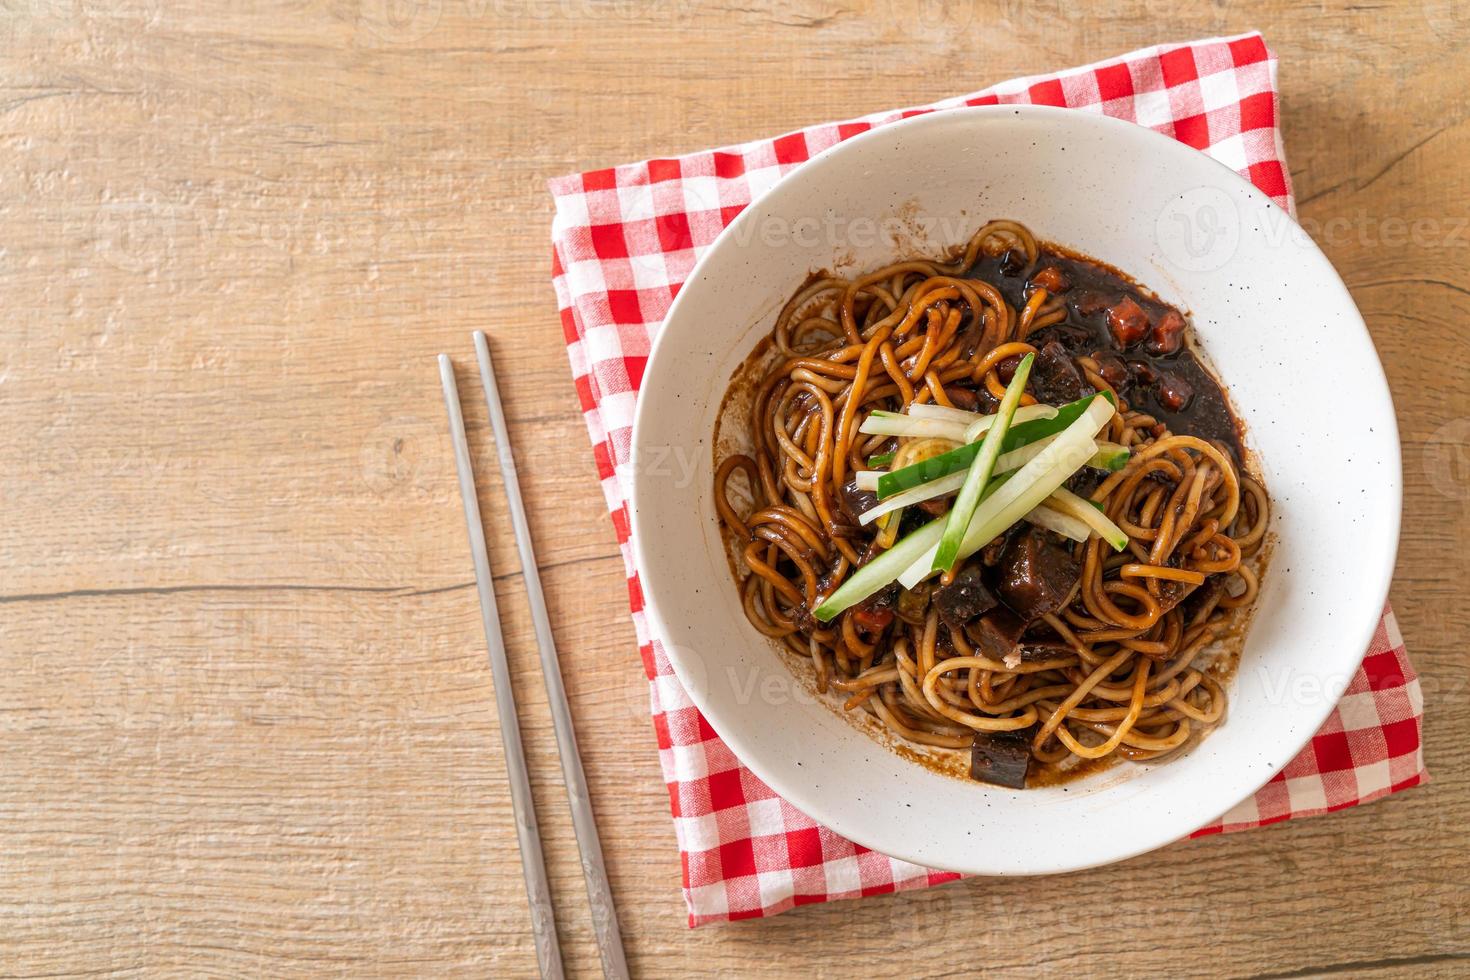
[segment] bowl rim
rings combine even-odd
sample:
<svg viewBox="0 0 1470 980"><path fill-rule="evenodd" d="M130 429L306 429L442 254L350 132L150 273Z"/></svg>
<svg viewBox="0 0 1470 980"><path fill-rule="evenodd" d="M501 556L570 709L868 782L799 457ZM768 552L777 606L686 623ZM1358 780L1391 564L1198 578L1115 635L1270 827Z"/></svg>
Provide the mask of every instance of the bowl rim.
<svg viewBox="0 0 1470 980"><path fill-rule="evenodd" d="M787 173L758 195L725 227L695 263L675 297L652 344L636 403L630 445L636 460L651 399L642 396L650 381L658 376L670 332L666 329L699 292L697 284L748 224L757 220L766 201L812 171L820 171L833 158L855 152L869 143L899 139L909 130L945 125L954 118L1031 117L1091 126L1145 142L1165 153L1195 153L1218 168L1219 181L1237 191L1247 191L1265 201L1272 214L1300 233L1304 251L1321 259L1326 273L1317 287L1335 292L1351 322L1339 325L1345 343L1362 347L1381 387L1383 416L1374 416L1374 425L1381 425L1386 443L1382 486L1387 497L1379 528L1388 532L1382 547L1386 558L1365 576L1364 592L1378 597L1376 602L1357 611L1363 621L1356 630L1341 628L1366 655L1383 613L1395 567L1402 522L1402 449L1396 411L1386 373L1360 311L1335 267L1290 213L1227 165L1160 132L1123 119L1061 107L1009 104L941 109L886 124L834 144ZM770 768L748 747L737 726L728 725L709 704L680 661L678 644L663 643L671 664L690 700L740 762L780 796L819 824L871 850L921 866L935 867L932 858L886 840L879 844L850 818L824 805L821 796ZM1140 836L1131 843L1099 847L1097 856L1082 860L1052 860L1040 855L1035 870L1001 869L962 859L947 869L967 874L1018 877L1079 871L1125 860L1189 837L1255 794L1310 743L1339 702L1323 697L1318 705L1299 705L1305 734L1299 741L1285 742L1263 768L1265 775L1237 798L1174 835ZM670 634L655 602L658 573L653 573L639 502L646 491L642 472L635 467L628 501L634 561L646 599L643 610L654 638L664 641ZM854 727L855 737L869 737Z"/></svg>

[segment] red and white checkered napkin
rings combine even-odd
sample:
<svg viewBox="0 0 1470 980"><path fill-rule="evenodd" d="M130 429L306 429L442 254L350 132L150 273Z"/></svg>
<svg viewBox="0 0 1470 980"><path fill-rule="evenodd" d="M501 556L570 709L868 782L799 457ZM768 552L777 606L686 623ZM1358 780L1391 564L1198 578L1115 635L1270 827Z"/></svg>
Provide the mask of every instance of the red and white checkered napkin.
<svg viewBox="0 0 1470 980"><path fill-rule="evenodd" d="M902 862L865 849L814 823L760 782L726 747L688 699L650 625L629 538L630 444L636 397L656 330L700 254L750 201L815 153L858 133L916 114L958 106L1027 103L1062 106L1119 117L1175 137L1232 167L1288 209L1293 204L1277 121L1276 62L1259 33L1159 47L1052 75L1028 77L926 107L888 112L722 149L571 175L549 182L555 201L553 275L574 379L590 433L596 464L626 565L633 618L652 695L652 714L681 853L690 924L772 915L798 905L934 885L959 876ZM1367 802L1425 781L1421 743L1422 694L1391 611L1387 606L1367 656L1337 708L1307 749L1254 796L1197 835L1249 828Z"/></svg>

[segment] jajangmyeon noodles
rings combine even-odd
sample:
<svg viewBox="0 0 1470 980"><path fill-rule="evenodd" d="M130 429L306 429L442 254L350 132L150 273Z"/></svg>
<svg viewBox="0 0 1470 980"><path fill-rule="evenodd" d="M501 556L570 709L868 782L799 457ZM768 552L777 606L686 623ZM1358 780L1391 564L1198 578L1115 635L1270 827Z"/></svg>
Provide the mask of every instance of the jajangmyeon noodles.
<svg viewBox="0 0 1470 980"><path fill-rule="evenodd" d="M1039 242L1019 223L995 220L947 260L902 261L853 278L815 276L781 309L772 334L738 373L731 391L746 390L749 413L722 419L749 449L717 458L716 504L730 542L746 614L755 628L810 664L817 689L844 697L846 709L870 713L901 741L968 752L976 779L1013 786L1119 759L1146 761L1177 752L1221 720L1226 707L1222 661L1207 656L1254 601L1269 515L1267 492L1248 471L1239 428L1220 387L1185 341L1185 316L1112 269ZM958 557L946 570L932 567L946 546Z"/></svg>

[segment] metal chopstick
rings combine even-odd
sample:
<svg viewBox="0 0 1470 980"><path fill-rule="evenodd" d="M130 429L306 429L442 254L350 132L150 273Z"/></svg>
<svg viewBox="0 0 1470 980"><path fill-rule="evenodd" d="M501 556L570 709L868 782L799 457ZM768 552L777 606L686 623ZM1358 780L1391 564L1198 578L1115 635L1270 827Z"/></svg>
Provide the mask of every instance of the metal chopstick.
<svg viewBox="0 0 1470 980"><path fill-rule="evenodd" d="M486 336L481 330L472 333L515 536L522 563L524 583L533 620L573 823L578 843L603 972L609 980L628 980L628 972L617 917L580 757L522 499L513 453Z"/></svg>
<svg viewBox="0 0 1470 980"><path fill-rule="evenodd" d="M470 455L453 367L448 355L439 354L439 366L482 613L482 619L492 673L497 710L532 923L533 938L541 976L546 980L561 980L564 976L549 886L530 787L492 579Z"/></svg>

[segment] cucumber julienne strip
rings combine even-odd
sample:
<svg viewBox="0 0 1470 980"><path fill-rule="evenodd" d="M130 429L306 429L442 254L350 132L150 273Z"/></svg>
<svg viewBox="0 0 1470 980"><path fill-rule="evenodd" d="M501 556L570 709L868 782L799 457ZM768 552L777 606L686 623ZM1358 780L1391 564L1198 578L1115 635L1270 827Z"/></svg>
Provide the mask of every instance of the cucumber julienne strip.
<svg viewBox="0 0 1470 980"><path fill-rule="evenodd" d="M1098 395L1083 398L1056 409L1045 406L1027 406L1017 409L1015 418L1001 448L1002 453L1007 453L1033 442L1061 432L1079 417ZM979 443L970 443L959 448L886 474L879 480L878 493L880 499L954 472L968 468L979 451ZM1102 396L1111 402L1111 395L1105 392ZM1040 409L1054 413L1048 418Z"/></svg>
<svg viewBox="0 0 1470 980"><path fill-rule="evenodd" d="M1075 418L1066 435L1071 437L1074 426L1080 438L1057 439L1045 451L1013 474L1002 474L992 480L961 544L960 557L968 557L1041 503L1095 452L1092 438L1113 415L1114 405L1106 396L1094 396L1084 408L1087 419ZM856 571L833 593L815 607L812 614L821 622L827 622L896 579L909 589L932 572L933 557L946 522L941 517L912 532ZM1046 482L1033 482L1040 473L1055 483L1043 493ZM1020 491L1006 491L1013 481L1022 483ZM1017 506L1035 497L1035 502L1025 508ZM1008 517L1004 524L992 531L991 527Z"/></svg>
<svg viewBox="0 0 1470 980"><path fill-rule="evenodd" d="M1093 438L1112 416L1115 410L1112 402L1102 396L1094 396L1091 405L1044 451L1014 474L1003 487L983 501L976 509L957 552L957 559L962 559L980 549L1041 503L1087 462L1094 450ZM938 542L914 562L899 576L899 583L910 589L933 572Z"/></svg>
<svg viewBox="0 0 1470 980"><path fill-rule="evenodd" d="M1003 454L997 459L993 472L997 474L1012 472L1019 469L1041 452L1055 440L1056 436L1050 436ZM1131 455L1127 448L1115 443L1101 441L1096 443L1097 449L1086 465L1115 472L1125 466ZM882 470L860 470L853 475L858 489L872 492L880 490L883 478L889 474ZM915 486L896 494L884 495L879 491L879 499L885 502L947 480L965 471L957 470L951 473ZM944 493L958 488L960 483L945 485ZM917 498L926 499L938 493ZM874 463L875 457L868 462Z"/></svg>
<svg viewBox="0 0 1470 980"><path fill-rule="evenodd" d="M972 413L964 413L968 418L964 420L951 416L937 417L933 415L934 406L929 406L929 411L918 414L905 414L875 409L859 426L859 433L920 438L925 437L939 437L963 444L979 438L990 427L996 416L982 416ZM1041 421L1053 418L1059 410L1047 405L1032 405L1017 410L1016 419L1023 421Z"/></svg>
<svg viewBox="0 0 1470 980"><path fill-rule="evenodd" d="M943 530L945 519L941 517L917 529L857 570L834 592L813 609L814 616L821 622L828 622L845 609L861 601L895 580L900 573L911 564L915 557L936 544ZM1010 474L1003 474L992 480L986 490L987 496L995 492L1009 480Z"/></svg>
<svg viewBox="0 0 1470 980"><path fill-rule="evenodd" d="M878 519L879 532L876 539L877 546L885 549L891 548L896 540L902 518L902 510L891 513L882 518Z"/></svg>
<svg viewBox="0 0 1470 980"><path fill-rule="evenodd" d="M971 424L977 422L986 417L980 413L929 403L913 403L907 409L908 415L915 418L929 418Z"/></svg>
<svg viewBox="0 0 1470 980"><path fill-rule="evenodd" d="M888 513L960 489L966 474L955 473L888 498L859 515L859 523L865 525ZM1011 474L997 472L982 493L982 499L1009 479ZM858 479L859 489L867 489L863 486L864 480ZM1013 466L1010 470L1016 470L1019 466Z"/></svg>
<svg viewBox="0 0 1470 980"><path fill-rule="evenodd" d="M967 427L964 423L928 418L919 418L884 412L874 412L864 419L859 428L859 432L866 435L877 435L911 437L917 438L930 437L943 438L963 443Z"/></svg>
<svg viewBox="0 0 1470 980"><path fill-rule="evenodd" d="M1127 463L1131 457L1131 451L1127 448L1115 443L1104 441L1096 442L1098 448L1088 465L1111 472L1115 472L1122 469Z"/></svg>
<svg viewBox="0 0 1470 980"><path fill-rule="evenodd" d="M1025 389L1035 358L1035 354L1027 354L1019 363L1000 403L995 420L990 426L948 516L945 530L936 553L935 568L946 572L952 569L958 557L959 547L1001 452L1004 439Z"/></svg>
<svg viewBox="0 0 1470 980"><path fill-rule="evenodd" d="M940 518L918 529L854 573L842 586L812 611L820 622L828 622L844 610L868 597L891 582L914 563L914 555L920 555L936 543L943 529L944 519ZM1057 495L1069 495L1082 503L1084 507L1101 517L1095 505L1064 490L1059 490L1025 515L1027 521L1075 540L1085 540L1089 531L1097 530L1085 514L1071 512ZM986 492L990 495L1009 481L1010 474L1002 474L992 480Z"/></svg>
<svg viewBox="0 0 1470 980"><path fill-rule="evenodd" d="M917 529L895 543L892 547L853 572L839 588L813 609L813 615L820 622L829 622L845 609L865 599L893 581L899 573L938 541L945 523L942 517Z"/></svg>
<svg viewBox="0 0 1470 980"><path fill-rule="evenodd" d="M1042 404L1017 407L1012 418L1012 426L1021 422L1042 422L1054 419L1059 410L1053 406ZM970 440L959 440L963 442L976 442L986 433L999 417L998 415L980 416L970 425Z"/></svg>
<svg viewBox="0 0 1470 980"><path fill-rule="evenodd" d="M964 483L965 473L955 473L885 499L859 516L859 524L866 525L884 514L960 489ZM858 486L862 489L862 480Z"/></svg>
<svg viewBox="0 0 1470 980"><path fill-rule="evenodd" d="M1048 498L1047 505L1068 516L1079 520L1105 540L1116 551L1122 552L1128 545L1128 536L1091 501L1087 500L1064 488L1059 488Z"/></svg>
<svg viewBox="0 0 1470 980"><path fill-rule="evenodd" d="M1115 443L1103 441L1095 443L1096 449L1092 456L1085 465L1110 471L1120 470L1126 464L1131 454L1127 448ZM1034 442L1005 453L997 460L995 472L1005 472L1018 469L1041 452L1058 437L1049 436ZM882 472L870 481L876 486L881 482Z"/></svg>
<svg viewBox="0 0 1470 980"><path fill-rule="evenodd" d="M1018 424L1014 426L1003 449L1007 451L1038 439L1064 431L1085 412L1090 409L1097 398L1102 396L1112 407L1117 408L1111 392L1105 391L1098 394L1085 396L1056 409L1055 414L1045 418L1027 420L1025 426Z"/></svg>
<svg viewBox="0 0 1470 980"><path fill-rule="evenodd" d="M1083 521L1053 508L1050 497L1048 501L1030 511L1025 518L1028 522L1057 533L1074 541L1086 541L1090 535L1092 529Z"/></svg>
<svg viewBox="0 0 1470 980"><path fill-rule="evenodd" d="M1019 469L1038 455L1058 437L1049 436L1039 440L1004 453L996 460L995 471L1002 472Z"/></svg>

